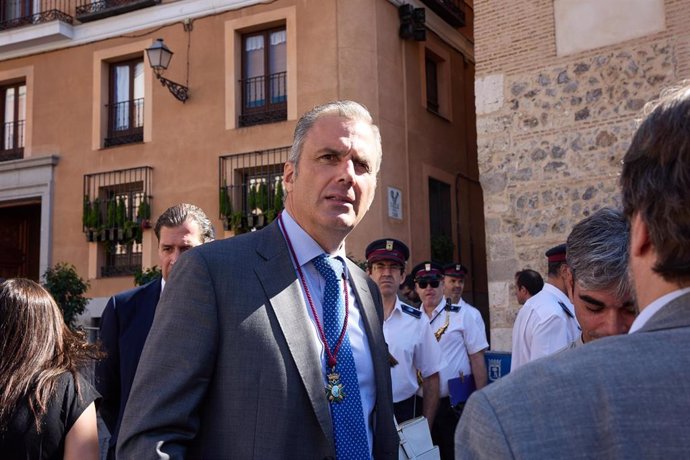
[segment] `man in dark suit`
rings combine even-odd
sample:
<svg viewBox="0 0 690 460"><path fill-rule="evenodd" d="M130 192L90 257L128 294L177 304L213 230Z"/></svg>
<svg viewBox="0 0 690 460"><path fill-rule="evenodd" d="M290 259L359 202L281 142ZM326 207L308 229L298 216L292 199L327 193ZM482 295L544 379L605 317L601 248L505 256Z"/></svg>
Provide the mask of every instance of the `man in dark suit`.
<svg viewBox="0 0 690 460"><path fill-rule="evenodd" d="M638 129L625 156L621 178L624 212L631 223L629 265L640 313L633 323L628 334L601 338L591 343L527 365L470 397L456 434L456 454L461 458L687 458L690 447L687 432L690 409L690 355L687 351L690 332L690 85L664 95Z"/></svg>
<svg viewBox="0 0 690 460"><path fill-rule="evenodd" d="M146 284L111 297L105 308L101 319L100 336L103 349L108 355L96 364L96 387L103 397L98 410L111 435L109 443L108 457L113 459L120 424L143 347L152 324L160 294L179 255L189 249L214 239L214 230L210 221L201 209L194 205L183 203L168 208L158 219L154 228L158 243L158 253L162 276Z"/></svg>
<svg viewBox="0 0 690 460"><path fill-rule="evenodd" d="M285 209L276 221L264 229L195 248L181 257L161 300L124 415L117 453L122 459L170 458L174 459L277 458L397 458L398 440L394 424L388 355L382 331L382 304L379 290L361 269L345 258L344 240L366 213L373 199L381 160L381 137L366 108L348 100L318 106L298 120L291 153L284 167Z"/></svg>

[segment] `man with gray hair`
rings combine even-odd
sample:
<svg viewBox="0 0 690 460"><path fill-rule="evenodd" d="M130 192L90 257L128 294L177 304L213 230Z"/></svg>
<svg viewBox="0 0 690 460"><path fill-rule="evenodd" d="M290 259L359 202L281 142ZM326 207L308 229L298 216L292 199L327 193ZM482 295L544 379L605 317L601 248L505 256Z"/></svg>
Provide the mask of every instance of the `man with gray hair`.
<svg viewBox="0 0 690 460"><path fill-rule="evenodd" d="M214 240L215 236L214 228L202 209L192 204L182 203L167 208L157 220L154 229L158 242L158 254L162 277L136 288L117 294L109 299L101 318L100 337L103 349L107 354L106 358L97 363L95 372L97 389L103 396L98 410L111 435L109 442L108 458L113 459L121 421L138 365L143 347L150 330L160 295L180 254L191 248Z"/></svg>
<svg viewBox="0 0 690 460"><path fill-rule="evenodd" d="M601 337L628 333L637 313L628 274L628 251L629 225L622 212L609 208L603 208L576 224L567 239L567 261L569 269L567 284L568 294L575 308L575 314L581 329L581 336L568 347L571 348Z"/></svg>
<svg viewBox="0 0 690 460"><path fill-rule="evenodd" d="M171 276L170 287L164 291L124 415L117 453L123 459L158 458L359 458L394 459L398 453L398 438L394 423L389 359L382 329L383 307L378 287L358 266L346 258L344 240L365 215L373 200L381 158L380 133L367 109L353 101L337 101L314 108L297 122L292 151L284 166L285 208L275 221L264 229L198 247L181 256Z"/></svg>

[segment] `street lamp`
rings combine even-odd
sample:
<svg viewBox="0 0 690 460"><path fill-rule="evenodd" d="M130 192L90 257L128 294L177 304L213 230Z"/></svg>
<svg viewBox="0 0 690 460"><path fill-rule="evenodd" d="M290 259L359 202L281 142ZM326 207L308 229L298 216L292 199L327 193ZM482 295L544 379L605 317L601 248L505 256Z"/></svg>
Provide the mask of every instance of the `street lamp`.
<svg viewBox="0 0 690 460"><path fill-rule="evenodd" d="M167 79L161 76L161 73L167 69L173 54L164 43L162 39L158 38L151 47L146 49L146 51L150 65L153 70L155 75L162 85L168 88L173 96L184 103L189 97L189 88Z"/></svg>

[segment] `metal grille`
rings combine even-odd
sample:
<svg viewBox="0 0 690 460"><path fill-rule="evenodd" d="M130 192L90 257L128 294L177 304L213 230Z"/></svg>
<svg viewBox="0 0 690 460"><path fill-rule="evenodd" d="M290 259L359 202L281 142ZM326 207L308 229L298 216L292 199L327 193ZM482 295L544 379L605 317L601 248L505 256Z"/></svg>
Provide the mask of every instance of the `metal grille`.
<svg viewBox="0 0 690 460"><path fill-rule="evenodd" d="M144 108L144 98L105 105L108 112L108 136L104 142L105 147L120 145L139 142L143 142Z"/></svg>
<svg viewBox="0 0 690 460"><path fill-rule="evenodd" d="M2 149L0 149L0 161L5 161L19 159L23 158L25 124L25 120L18 120L20 121L9 122L4 124L3 127Z"/></svg>
<svg viewBox="0 0 690 460"><path fill-rule="evenodd" d="M233 227L246 229L259 228L270 223L282 208L283 198L282 184L283 174L283 166L288 157L290 147L283 147L274 149L229 155L220 157L219 173L220 197L220 216L229 227Z"/></svg>
<svg viewBox="0 0 690 460"><path fill-rule="evenodd" d="M100 19L159 4L161 0L111 0L85 1L81 0L76 7L76 16L79 21L86 22Z"/></svg>
<svg viewBox="0 0 690 460"><path fill-rule="evenodd" d="M261 76L240 80L242 91L243 108L239 120L239 125L243 127L252 125L282 121L287 119L287 89L286 84L287 76L287 72L280 72L271 75Z"/></svg>
<svg viewBox="0 0 690 460"><path fill-rule="evenodd" d="M152 167L141 167L136 168L84 175L83 204L83 230L88 241L102 243L105 254L105 265L101 267L101 277L130 275L141 269L141 259L142 251L141 242L143 228L150 228L151 208Z"/></svg>
<svg viewBox="0 0 690 460"><path fill-rule="evenodd" d="M0 4L0 30L4 30L28 25L37 24L58 20L71 24L73 23L73 17L71 16L72 0L3 0Z"/></svg>

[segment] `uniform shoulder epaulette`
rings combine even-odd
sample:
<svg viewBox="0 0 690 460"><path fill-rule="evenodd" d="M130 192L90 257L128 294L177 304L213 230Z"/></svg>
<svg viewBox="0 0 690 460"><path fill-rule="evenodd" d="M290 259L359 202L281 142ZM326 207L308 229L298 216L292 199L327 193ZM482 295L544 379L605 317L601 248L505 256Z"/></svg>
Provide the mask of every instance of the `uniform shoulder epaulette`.
<svg viewBox="0 0 690 460"><path fill-rule="evenodd" d="M418 319L420 318L422 313L421 310L415 308L409 305L401 303L401 308L403 312L408 314Z"/></svg>

